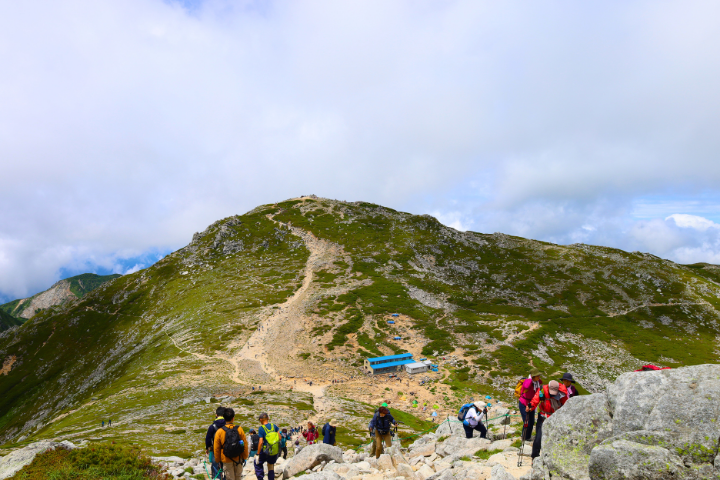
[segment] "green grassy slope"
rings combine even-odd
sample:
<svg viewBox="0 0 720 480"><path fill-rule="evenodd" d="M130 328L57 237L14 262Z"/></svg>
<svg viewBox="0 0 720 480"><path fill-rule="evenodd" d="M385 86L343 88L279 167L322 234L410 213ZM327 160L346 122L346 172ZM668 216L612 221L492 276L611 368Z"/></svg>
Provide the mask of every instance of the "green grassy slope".
<svg viewBox="0 0 720 480"><path fill-rule="evenodd" d="M0 311L0 332L6 330L10 327L20 325L23 323L21 320L16 318L1 310Z"/></svg>
<svg viewBox="0 0 720 480"><path fill-rule="evenodd" d="M103 275L99 275L91 273L86 273L65 279L70 282L70 289L78 298L82 298L86 294L95 289L106 282L121 276L120 274Z"/></svg>
<svg viewBox="0 0 720 480"><path fill-rule="evenodd" d="M647 361L674 366L718 361L720 289L710 268L685 267L650 255L584 245L562 246L499 234L462 233L446 227L430 216L416 216L369 204L306 199L259 207L247 214L218 221L193 238L192 243L145 270L121 277L86 294L77 304L41 313L10 333L0 334L0 361L15 355L17 361L8 375L0 375L0 441L102 434L98 431L101 418L122 419L124 433L116 436L180 451L197 440L198 431L212 415L213 404L183 403L186 398L205 397L218 392L233 392L249 420L261 396L235 392L241 387L230 379L235 368L228 360L246 341L262 319L300 287L309 253L302 241L288 230L287 223L342 246L347 255L314 276L314 304L305 314L317 324L311 330L317 342L306 355L311 363L340 357L359 365L362 355L401 351L409 346L391 339L399 331L385 322L391 312L408 319L403 336L418 340L422 354L438 361L452 352L459 361L444 371L443 380L458 397L481 389L504 395L533 364L550 373L567 369L579 375L588 389L599 388L600 382ZM272 413L289 422L302 418L313 397L301 394L263 393L262 405L278 407Z"/></svg>

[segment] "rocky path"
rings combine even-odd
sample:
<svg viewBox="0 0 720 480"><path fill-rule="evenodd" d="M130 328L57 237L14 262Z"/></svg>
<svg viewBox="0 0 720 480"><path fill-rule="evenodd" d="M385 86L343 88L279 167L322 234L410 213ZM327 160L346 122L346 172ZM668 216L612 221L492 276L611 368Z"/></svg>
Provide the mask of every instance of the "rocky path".
<svg viewBox="0 0 720 480"><path fill-rule="evenodd" d="M311 340L304 334L305 312L312 293L312 284L316 271L332 263L343 256L342 248L338 245L318 238L311 233L296 227L281 224L290 228L293 234L301 238L310 252L304 271L304 277L301 287L285 302L279 305L269 317L259 323L257 329L233 359L237 366L234 380L243 383L241 376L252 376L252 367L256 366L274 380L274 384L281 383L300 391L311 393L316 397L322 397L328 382L314 380L312 386L299 378L291 379L286 377L301 370L302 365L294 365L294 361L289 354L297 349L298 345Z"/></svg>

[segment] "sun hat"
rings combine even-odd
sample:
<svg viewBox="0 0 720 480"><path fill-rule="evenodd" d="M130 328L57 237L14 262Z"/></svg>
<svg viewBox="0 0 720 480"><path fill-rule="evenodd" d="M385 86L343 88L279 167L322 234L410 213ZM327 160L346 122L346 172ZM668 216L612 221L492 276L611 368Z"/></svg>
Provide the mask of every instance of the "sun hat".
<svg viewBox="0 0 720 480"><path fill-rule="evenodd" d="M548 386L548 390L550 395L557 395L559 391L559 382L555 380L553 380L549 382Z"/></svg>
<svg viewBox="0 0 720 480"><path fill-rule="evenodd" d="M573 383L576 383L571 373L567 372L565 372L560 380L560 381L567 380L568 380Z"/></svg>
<svg viewBox="0 0 720 480"><path fill-rule="evenodd" d="M328 423L332 426L335 426L336 425L336 421L335 419L331 419Z"/></svg>
<svg viewBox="0 0 720 480"><path fill-rule="evenodd" d="M539 369L537 368L533 368L530 372L530 376L533 377L541 375L541 373Z"/></svg>
<svg viewBox="0 0 720 480"><path fill-rule="evenodd" d="M480 411L484 409L485 407L485 403L481 401L477 401L473 403L477 410Z"/></svg>

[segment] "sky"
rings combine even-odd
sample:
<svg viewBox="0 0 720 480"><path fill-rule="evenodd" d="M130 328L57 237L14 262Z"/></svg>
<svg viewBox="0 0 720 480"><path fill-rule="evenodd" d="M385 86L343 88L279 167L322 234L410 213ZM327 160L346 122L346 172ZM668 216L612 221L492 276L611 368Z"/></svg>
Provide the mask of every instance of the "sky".
<svg viewBox="0 0 720 480"><path fill-rule="evenodd" d="M190 241L192 234L221 218L303 194L353 201L362 200L417 214L430 213L452 228L490 233L500 232L564 244L586 243L647 252L682 263L720 263L720 45L720 3L709 1L421 1L214 1L108 0L43 2L0 2L0 301L23 297L45 289L60 278L84 272L127 273L142 269Z"/></svg>

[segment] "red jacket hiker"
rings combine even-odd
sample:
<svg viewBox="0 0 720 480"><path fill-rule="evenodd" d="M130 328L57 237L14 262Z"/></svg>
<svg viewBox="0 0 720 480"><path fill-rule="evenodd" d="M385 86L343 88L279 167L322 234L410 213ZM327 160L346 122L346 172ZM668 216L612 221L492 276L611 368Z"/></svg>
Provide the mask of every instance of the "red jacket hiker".
<svg viewBox="0 0 720 480"><path fill-rule="evenodd" d="M536 394L532 400L531 405L531 409L534 410L539 407L539 413L545 417L549 417L557 410L552 405L551 398L549 391L549 385L544 385ZM559 391L562 395L562 397L559 401L561 406L565 404L568 398L567 395L567 388L561 384L559 386ZM543 394L543 398L541 402L540 395L541 391Z"/></svg>

